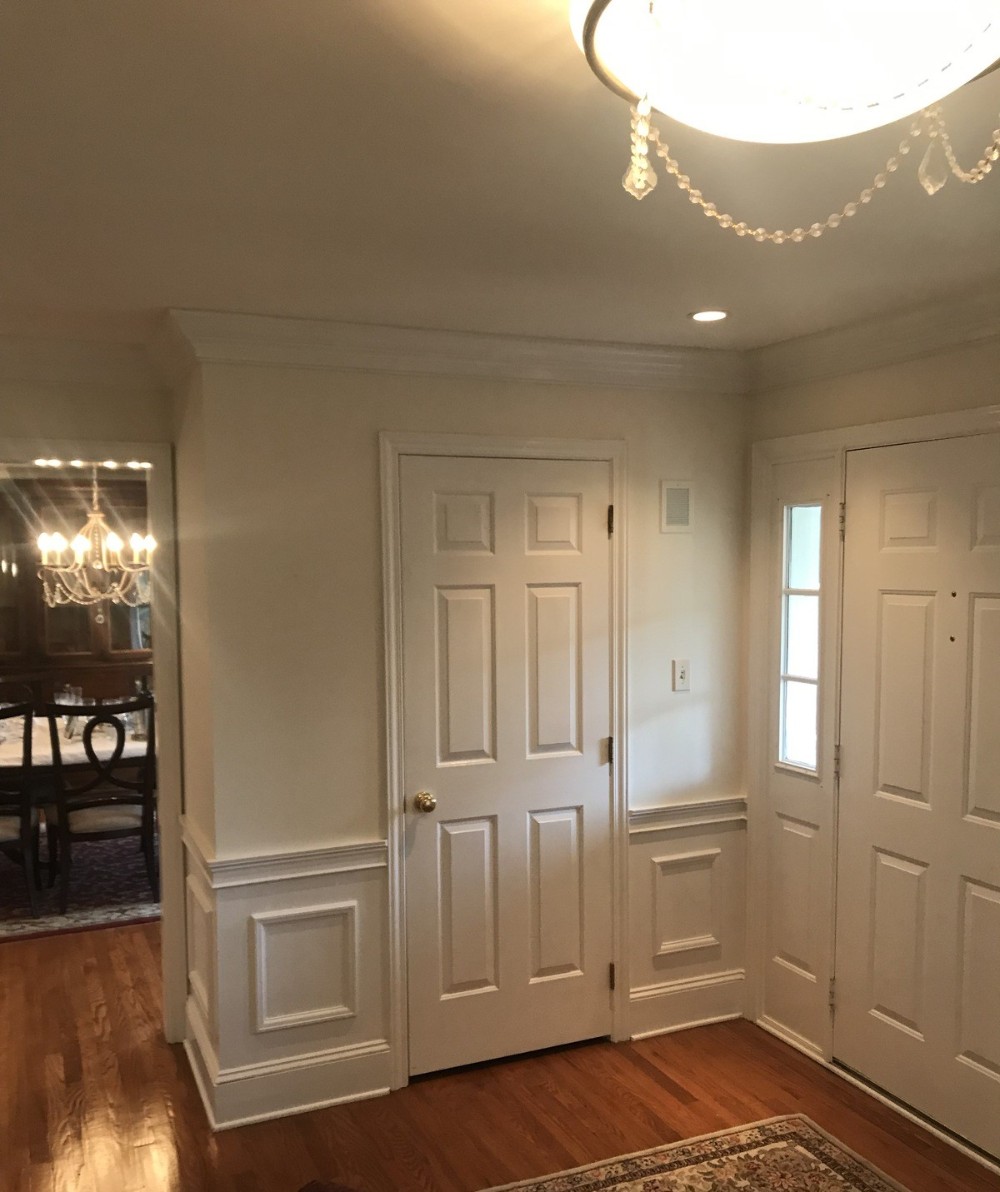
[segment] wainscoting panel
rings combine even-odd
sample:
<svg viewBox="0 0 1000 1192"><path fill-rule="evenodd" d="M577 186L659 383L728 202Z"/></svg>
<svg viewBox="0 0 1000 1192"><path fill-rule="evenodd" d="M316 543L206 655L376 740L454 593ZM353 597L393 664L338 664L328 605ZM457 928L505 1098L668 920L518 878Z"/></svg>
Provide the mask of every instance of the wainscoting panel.
<svg viewBox="0 0 1000 1192"><path fill-rule="evenodd" d="M633 1039L743 1015L745 910L745 800L736 798L637 810L629 816L630 1026Z"/></svg>
<svg viewBox="0 0 1000 1192"><path fill-rule="evenodd" d="M190 832L184 836L188 854L189 980L187 1051L212 1125L221 1128L387 1092L390 1084L390 1049L388 1040L386 843L382 842L224 861L207 859Z"/></svg>

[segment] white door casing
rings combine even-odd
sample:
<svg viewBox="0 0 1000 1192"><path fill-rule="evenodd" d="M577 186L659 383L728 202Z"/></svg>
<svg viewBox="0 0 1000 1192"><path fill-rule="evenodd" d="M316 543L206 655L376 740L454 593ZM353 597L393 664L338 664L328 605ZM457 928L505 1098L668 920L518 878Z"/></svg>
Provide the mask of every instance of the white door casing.
<svg viewBox="0 0 1000 1192"><path fill-rule="evenodd" d="M607 525L611 470L605 462L403 456L399 461L402 613L403 787L408 798L404 832L410 1072L423 1072L611 1032L613 786L607 748L612 716L611 555ZM414 810L413 796L420 788L433 792L438 806L425 815Z"/></svg>
<svg viewBox="0 0 1000 1192"><path fill-rule="evenodd" d="M847 466L841 697L841 761L837 894L835 1059L992 1154L1000 1153L1000 620L1000 433L849 452Z"/></svg>

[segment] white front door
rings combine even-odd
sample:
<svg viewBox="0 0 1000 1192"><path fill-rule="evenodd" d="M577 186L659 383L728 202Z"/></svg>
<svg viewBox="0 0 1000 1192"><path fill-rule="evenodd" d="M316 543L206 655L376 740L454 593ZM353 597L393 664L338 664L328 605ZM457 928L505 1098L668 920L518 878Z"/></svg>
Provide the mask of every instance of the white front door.
<svg viewBox="0 0 1000 1192"><path fill-rule="evenodd" d="M405 883L410 1069L415 1074L611 1033L612 784L608 753L611 711L611 553L608 528L610 469L604 462L402 456L400 463L404 690ZM424 791L437 802L431 810L419 810L414 797Z"/></svg>
<svg viewBox="0 0 1000 1192"><path fill-rule="evenodd" d="M847 469L834 1057L868 1079L990 1153L1000 1153L1000 434L849 452Z"/></svg>

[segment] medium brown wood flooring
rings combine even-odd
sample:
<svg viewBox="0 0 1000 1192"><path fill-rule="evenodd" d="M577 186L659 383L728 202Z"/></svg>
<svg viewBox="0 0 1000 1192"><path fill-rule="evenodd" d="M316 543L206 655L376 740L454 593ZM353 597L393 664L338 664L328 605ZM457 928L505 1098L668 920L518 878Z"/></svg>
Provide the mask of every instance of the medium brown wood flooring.
<svg viewBox="0 0 1000 1192"><path fill-rule="evenodd" d="M160 1032L159 930L157 923L0 944L0 1190L12 1192L296 1192L311 1180L336 1181L363 1192L405 1189L464 1192L546 1173L777 1115L802 1112L915 1192L998 1192L1000 1179L746 1021L720 1024L626 1045L595 1043L416 1080L408 1088L384 1097L214 1134L209 1129L181 1047L164 1044Z"/></svg>

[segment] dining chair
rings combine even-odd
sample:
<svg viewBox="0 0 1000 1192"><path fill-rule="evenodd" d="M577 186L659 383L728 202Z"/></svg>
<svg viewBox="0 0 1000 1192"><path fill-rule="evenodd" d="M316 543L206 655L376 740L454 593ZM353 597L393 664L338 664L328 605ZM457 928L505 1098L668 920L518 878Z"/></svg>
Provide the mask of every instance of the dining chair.
<svg viewBox="0 0 1000 1192"><path fill-rule="evenodd" d="M19 765L0 766L0 850L23 869L27 886L28 900L32 915L38 917L38 863L39 815L32 799L33 789L31 779L33 710L31 702L0 703L0 733L5 739L15 732L20 735Z"/></svg>
<svg viewBox="0 0 1000 1192"><path fill-rule="evenodd" d="M49 859L53 880L58 873L60 911L67 913L73 844L138 836L154 900L160 898L157 853L154 698L149 694L93 706L53 703L44 705L51 745L53 801L45 807L49 845ZM75 737L79 738L85 756L83 760L67 759L62 740L67 717L75 718ZM128 739L128 726L140 724L145 727L145 740Z"/></svg>

